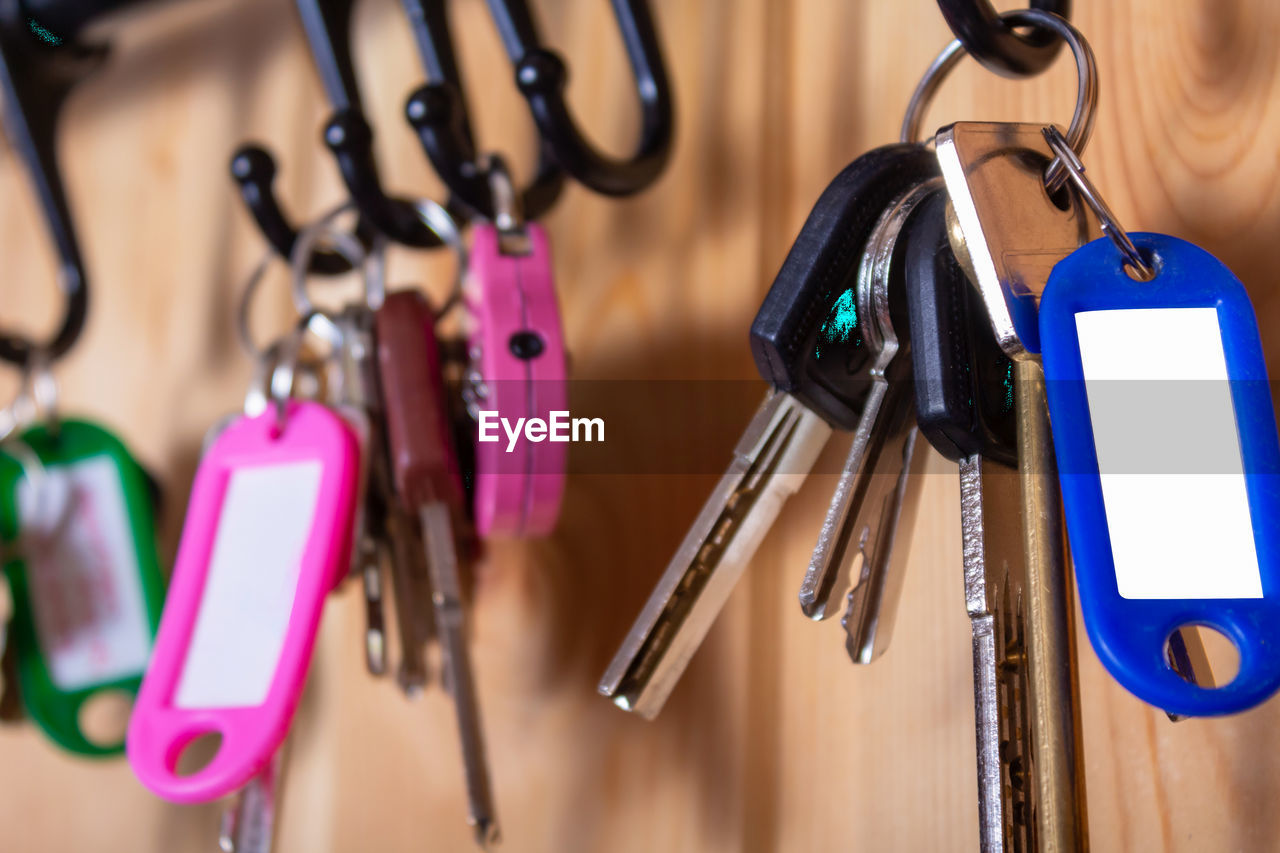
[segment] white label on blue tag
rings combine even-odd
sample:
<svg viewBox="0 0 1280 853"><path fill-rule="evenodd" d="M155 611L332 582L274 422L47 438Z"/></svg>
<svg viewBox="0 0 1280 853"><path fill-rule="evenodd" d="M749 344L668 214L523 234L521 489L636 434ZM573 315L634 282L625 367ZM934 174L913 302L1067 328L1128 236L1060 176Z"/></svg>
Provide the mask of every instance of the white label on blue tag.
<svg viewBox="0 0 1280 853"><path fill-rule="evenodd" d="M1119 594L1126 599L1198 599L1259 598L1263 596L1235 415L1217 312L1215 308L1158 308L1087 311L1075 315L1107 523Z"/></svg>
<svg viewBox="0 0 1280 853"><path fill-rule="evenodd" d="M232 473L226 488L196 622L174 701L176 708L191 709L257 707L266 700L286 638L303 558L311 531L322 475L322 465L316 460L243 468Z"/></svg>
<svg viewBox="0 0 1280 853"><path fill-rule="evenodd" d="M70 691L143 674L150 651L151 639L134 539L119 469L110 456L95 456L68 464L51 466L35 484L25 477L19 481L17 498L22 537L21 543L30 585L38 640L53 683L59 690Z"/></svg>

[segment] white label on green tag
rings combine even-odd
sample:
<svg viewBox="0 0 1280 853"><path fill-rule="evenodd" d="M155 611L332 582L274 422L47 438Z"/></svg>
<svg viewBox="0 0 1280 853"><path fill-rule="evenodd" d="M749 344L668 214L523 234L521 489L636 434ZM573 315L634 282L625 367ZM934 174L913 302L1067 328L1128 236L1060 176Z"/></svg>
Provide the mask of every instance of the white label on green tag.
<svg viewBox="0 0 1280 853"><path fill-rule="evenodd" d="M1088 311L1075 316L1108 528L1119 594L1127 599L1198 599L1259 598L1263 596L1235 415L1219 322L1215 308L1161 308Z"/></svg>
<svg viewBox="0 0 1280 853"><path fill-rule="evenodd" d="M267 698L287 634L303 558L311 532L322 476L322 464L317 459L244 468L232 472L224 494L198 614L174 701L177 708L190 709L256 707Z"/></svg>
<svg viewBox="0 0 1280 853"><path fill-rule="evenodd" d="M24 477L18 482L17 495L22 550L33 605L38 642L55 687L69 691L143 674L150 651L151 639L135 543L118 465L110 456L96 456L66 464L51 464L35 483Z"/></svg>

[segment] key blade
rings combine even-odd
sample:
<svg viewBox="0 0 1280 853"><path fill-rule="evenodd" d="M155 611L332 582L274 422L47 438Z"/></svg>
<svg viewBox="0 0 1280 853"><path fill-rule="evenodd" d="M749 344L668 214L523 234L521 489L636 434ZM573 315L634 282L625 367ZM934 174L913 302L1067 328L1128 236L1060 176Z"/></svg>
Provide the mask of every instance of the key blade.
<svg viewBox="0 0 1280 853"><path fill-rule="evenodd" d="M1029 774L1034 747L1028 718L1026 653L1023 630L1025 563L1021 535L1021 488L1016 469L975 455L960 461L962 544L966 608L971 621L981 851L1031 850L1030 816L1034 813L1034 791Z"/></svg>
<svg viewBox="0 0 1280 853"><path fill-rule="evenodd" d="M734 460L712 492L604 675L598 689L622 708L650 719L657 715L788 497L799 488L831 434L831 426L788 394L772 390L751 420L734 451Z"/></svg>
<svg viewBox="0 0 1280 853"><path fill-rule="evenodd" d="M927 455L919 440L919 432L914 423L914 408L901 406L900 420L894 426L881 455L866 504L867 534L861 542L862 568L860 576L848 594L848 605L842 620L846 635L846 650L854 663L868 664L884 653L890 643L900 600L919 498L923 465Z"/></svg>
<svg viewBox="0 0 1280 853"><path fill-rule="evenodd" d="M429 673L425 655L425 648L432 631L424 623L423 614L430 612L430 599L420 594L421 585L418 578L427 574L419 533L408 517L396 508L389 508L386 519L387 535L390 547L389 573L391 578L394 615L399 641L401 658L396 677L397 682L403 692L410 697L418 696L429 681Z"/></svg>
<svg viewBox="0 0 1280 853"><path fill-rule="evenodd" d="M850 571L865 529L874 519L862 519L867 496L887 438L901 428L900 408L913 405L901 389L910 376L909 344L894 326L892 305L902 281L899 237L920 205L941 189L941 180L936 178L917 184L902 194L881 214L865 247L856 282L858 313L867 318L863 333L875 355L867 374L871 386L854 431L854 439L826 515L800 593L801 608L810 618L822 620L836 613L851 585Z"/></svg>
<svg viewBox="0 0 1280 853"><path fill-rule="evenodd" d="M379 541L366 535L359 545L360 551L362 587L365 604L366 629L365 634L365 646L366 668L371 675L380 676L385 674L387 666L387 648L382 584L383 547Z"/></svg>
<svg viewBox="0 0 1280 853"><path fill-rule="evenodd" d="M1087 837L1079 699L1075 660L1069 572L1057 468L1045 396L1045 378L1039 362L1021 361L1015 365L1019 474L1021 486L1023 550L1026 556L1026 635L1029 703L1035 749L1033 756L1037 830L1046 849L1078 849Z"/></svg>
<svg viewBox="0 0 1280 853"><path fill-rule="evenodd" d="M276 830L278 805L282 787L285 746L281 746L260 774L252 779L238 792L232 805L223 812L219 830L219 846L223 853L271 853Z"/></svg>
<svg viewBox="0 0 1280 853"><path fill-rule="evenodd" d="M478 845L485 848L496 842L500 835L493 801L478 702L466 640L466 616L461 597L461 585L451 509L444 502L434 502L422 507L419 517L431 583L436 627L446 671L446 683L454 703L466 781L469 815L468 822L474 829Z"/></svg>
<svg viewBox="0 0 1280 853"><path fill-rule="evenodd" d="M887 419L883 417L888 386L877 380L868 397L825 518L799 594L802 611L811 619L824 620L837 612L852 584L850 573L856 554L849 546L857 544L859 533L866 523L861 510L866 504L867 490L873 479L870 473L883 446Z"/></svg>

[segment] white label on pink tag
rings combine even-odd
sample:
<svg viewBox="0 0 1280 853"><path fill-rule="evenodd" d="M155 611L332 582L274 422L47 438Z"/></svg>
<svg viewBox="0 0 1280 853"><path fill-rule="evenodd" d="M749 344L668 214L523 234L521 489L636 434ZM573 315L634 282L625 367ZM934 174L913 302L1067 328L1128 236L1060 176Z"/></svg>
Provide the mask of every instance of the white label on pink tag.
<svg viewBox="0 0 1280 853"><path fill-rule="evenodd" d="M311 532L322 476L322 465L319 459L235 470L227 484L194 630L174 701L175 707L186 709L256 707L266 701L288 628L302 561Z"/></svg>
<svg viewBox="0 0 1280 853"><path fill-rule="evenodd" d="M1128 599L1195 599L1262 598L1262 589L1234 408L1217 311L1207 308L1118 309L1081 312L1075 315L1100 478L1119 594Z"/></svg>
<svg viewBox="0 0 1280 853"><path fill-rule="evenodd" d="M17 495L22 549L31 591L38 641L55 687L66 692L142 674L152 646L136 550L118 466L110 456L97 456L63 465L50 466L35 486L25 477L18 482Z"/></svg>

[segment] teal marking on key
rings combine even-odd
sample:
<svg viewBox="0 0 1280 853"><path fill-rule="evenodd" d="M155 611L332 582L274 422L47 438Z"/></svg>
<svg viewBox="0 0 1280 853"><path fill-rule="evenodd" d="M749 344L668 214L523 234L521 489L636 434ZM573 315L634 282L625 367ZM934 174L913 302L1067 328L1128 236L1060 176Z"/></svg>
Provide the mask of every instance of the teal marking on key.
<svg viewBox="0 0 1280 853"><path fill-rule="evenodd" d="M833 305L826 320L820 328L814 357L819 359L822 355L824 343L833 345L848 341L858 327L858 322L854 291L850 288L843 292ZM860 338L854 343L861 344Z"/></svg>
<svg viewBox="0 0 1280 853"><path fill-rule="evenodd" d="M29 28L34 35L47 44L54 46L58 46L63 43L63 39L56 35L33 19L28 19Z"/></svg>
<svg viewBox="0 0 1280 853"><path fill-rule="evenodd" d="M1005 392L1003 413L1011 411L1014 406L1014 393L1013 364L1012 360L1006 360L1006 369L1002 381L1002 386Z"/></svg>

